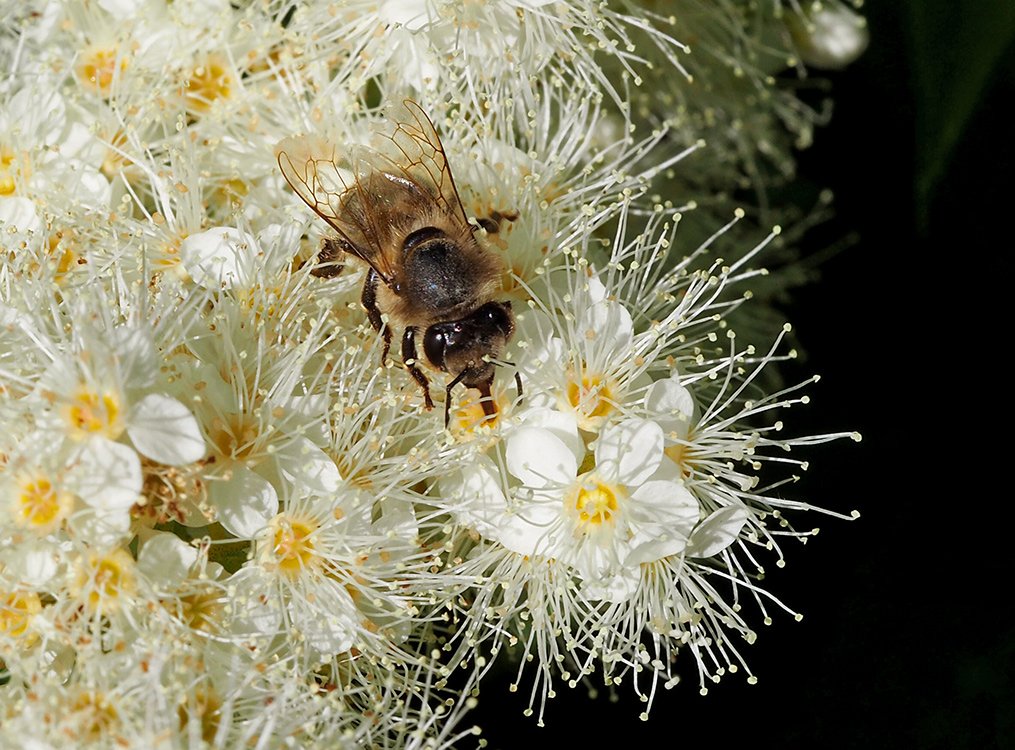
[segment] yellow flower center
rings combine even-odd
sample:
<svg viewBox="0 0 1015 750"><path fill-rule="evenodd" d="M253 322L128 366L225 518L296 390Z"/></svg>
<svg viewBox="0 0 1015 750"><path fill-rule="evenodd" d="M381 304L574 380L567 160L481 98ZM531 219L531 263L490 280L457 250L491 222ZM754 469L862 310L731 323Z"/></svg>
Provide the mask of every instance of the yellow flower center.
<svg viewBox="0 0 1015 750"><path fill-rule="evenodd" d="M581 485L573 502L581 526L591 525L598 526L611 520L618 508L617 493L615 488L597 481Z"/></svg>
<svg viewBox="0 0 1015 750"><path fill-rule="evenodd" d="M283 305L287 298L287 290L280 284L271 285L258 284L253 287L236 289L237 300L241 308L249 312L255 320L270 319L275 317L279 307Z"/></svg>
<svg viewBox="0 0 1015 750"><path fill-rule="evenodd" d="M210 198L210 202L218 206L227 208L232 206L233 203L238 203L248 194L250 187L248 183L239 178L223 179L212 192Z"/></svg>
<svg viewBox="0 0 1015 750"><path fill-rule="evenodd" d="M121 130L116 130L108 139L109 146L106 150L102 164L100 168L102 172L106 177L111 179L122 173L129 162L117 149L121 151L125 150L128 145L128 141L127 134Z"/></svg>
<svg viewBox="0 0 1015 750"><path fill-rule="evenodd" d="M270 557L280 571L290 577L294 577L306 570L321 563L320 557L316 555L314 537L319 528L318 524L311 519L294 519L280 514L272 523L272 546L270 550Z"/></svg>
<svg viewBox="0 0 1015 750"><path fill-rule="evenodd" d="M179 596L180 608L180 617L188 626L192 630L197 630L209 633L217 632L225 614L225 609L221 591L210 587Z"/></svg>
<svg viewBox="0 0 1015 750"><path fill-rule="evenodd" d="M214 450L220 457L238 461L243 461L252 457L256 450L259 442L261 431L259 421L252 414L228 414L225 418L215 417L208 431L210 441Z"/></svg>
<svg viewBox="0 0 1015 750"><path fill-rule="evenodd" d="M233 79L227 59L220 55L212 54L204 58L203 62L191 71L184 84L186 89L185 96L187 109L193 113L200 114L206 112L216 101L228 98L232 95Z"/></svg>
<svg viewBox="0 0 1015 750"><path fill-rule="evenodd" d="M82 387L63 411L72 435L79 438L99 434L114 440L123 432L124 426L122 422L120 405L116 396L108 392L100 394Z"/></svg>
<svg viewBox="0 0 1015 750"><path fill-rule="evenodd" d="M497 412L491 415L486 414L481 403L482 397L478 390L470 389L463 390L457 404L451 409L451 418L449 426L453 434L464 436L472 434L480 427L492 428L496 426L502 412L501 400L496 392L493 393L494 404Z"/></svg>
<svg viewBox="0 0 1015 750"><path fill-rule="evenodd" d="M29 640L25 635L32 618L41 611L42 607L39 596L33 592L25 591L16 591L7 594L0 599L0 633L13 639L20 639Z"/></svg>
<svg viewBox="0 0 1015 750"><path fill-rule="evenodd" d="M126 56L121 55L119 49L114 46L92 45L85 49L81 54L75 67L75 73L80 84L85 88L103 97L108 97L111 93L113 83L118 74L124 72L129 64Z"/></svg>
<svg viewBox="0 0 1015 750"><path fill-rule="evenodd" d="M180 704L178 708L178 716L181 735L186 737L189 732L188 726L192 720L199 723L201 737L204 742L211 743L216 736L221 718L222 700L211 690L199 688L191 693L185 702Z"/></svg>
<svg viewBox="0 0 1015 750"><path fill-rule="evenodd" d="M577 414L580 428L594 431L615 408L613 391L610 381L602 376L583 372L579 379L573 371L569 371L565 389L567 403Z"/></svg>
<svg viewBox="0 0 1015 750"><path fill-rule="evenodd" d="M679 443L666 447L663 453L679 467L684 477L689 477L692 472L692 449L687 445Z"/></svg>
<svg viewBox="0 0 1015 750"><path fill-rule="evenodd" d="M73 504L72 494L56 490L48 479L44 477L24 479L19 483L15 498L14 518L19 526L32 529L41 533L46 533L58 527L62 521L69 513Z"/></svg>
<svg viewBox="0 0 1015 750"><path fill-rule="evenodd" d="M72 588L75 595L85 602L89 609L94 612L100 609L104 612L116 611L124 598L135 590L136 584L134 560L126 550L115 549L107 553L90 552L78 561Z"/></svg>
<svg viewBox="0 0 1015 750"><path fill-rule="evenodd" d="M8 196L15 193L17 186L17 177L26 178L30 175L30 170L27 155L13 151L10 147L0 144L0 196Z"/></svg>
<svg viewBox="0 0 1015 750"><path fill-rule="evenodd" d="M50 234L48 241L49 256L54 272L54 277L57 282L61 282L77 261L79 257L76 251L76 244L73 239L73 233L69 231L57 231Z"/></svg>
<svg viewBox="0 0 1015 750"><path fill-rule="evenodd" d="M85 690L80 692L70 706L71 719L77 729L75 739L79 741L86 740L90 742L96 742L103 739L109 740L112 730L119 722L119 714L103 693Z"/></svg>

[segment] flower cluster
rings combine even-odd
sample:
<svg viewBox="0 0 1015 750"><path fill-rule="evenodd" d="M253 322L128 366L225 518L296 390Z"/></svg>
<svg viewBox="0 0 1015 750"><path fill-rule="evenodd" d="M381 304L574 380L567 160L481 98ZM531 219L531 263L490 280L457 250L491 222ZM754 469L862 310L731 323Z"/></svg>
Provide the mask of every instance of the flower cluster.
<svg viewBox="0 0 1015 750"><path fill-rule="evenodd" d="M679 678L677 653L690 653L700 685L747 666L736 642L755 638L743 600L788 609L760 587L766 557L783 564L782 543L817 531L795 530L786 517L817 508L782 491L808 463L794 449L850 434L785 437L780 412L808 401L801 385L768 392L762 374L793 354L777 329L764 347L735 336L730 315L748 316L759 257L781 239L779 227L759 231L742 210L714 201L724 179L764 189L749 167L759 159L791 160L783 127L802 139L815 119L770 80L781 67L843 63L862 48L862 22L841 4L758 12L752 3L679 1L671 19L662 4L589 0L257 2L215 0L57 0L19 4L0 40L0 514L0 739L84 747L453 747L479 730L461 725L479 681L497 659L519 658L519 684L529 662L530 710L542 714L558 680L572 685L597 671L608 685L630 679L646 701ZM438 401L432 410L406 367L429 363L385 342L381 324L400 328L391 305L364 314L366 265L332 236L352 204L337 186L356 153L379 161L405 131L403 99L415 101L438 132L445 172L480 250L504 269L490 294L514 311L507 349L486 363L496 372L488 397L435 367L425 368ZM287 183L277 146L295 137L335 153L331 204L314 215ZM725 262L715 255L724 244L738 248ZM703 39L704 60L686 56ZM759 138L750 123L780 135ZM650 97L645 81L666 81Z"/></svg>

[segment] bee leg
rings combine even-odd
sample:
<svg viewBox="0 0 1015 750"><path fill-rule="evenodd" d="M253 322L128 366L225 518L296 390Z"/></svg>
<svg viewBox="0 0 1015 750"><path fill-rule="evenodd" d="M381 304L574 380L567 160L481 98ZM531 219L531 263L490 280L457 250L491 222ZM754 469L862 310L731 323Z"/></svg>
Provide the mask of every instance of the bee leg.
<svg viewBox="0 0 1015 750"><path fill-rule="evenodd" d="M498 234L503 221L513 222L519 218L518 212L514 211L508 211L504 212L493 210L489 217L478 217L475 219L476 223L475 227L484 229L490 234Z"/></svg>
<svg viewBox="0 0 1015 750"><path fill-rule="evenodd" d="M491 389L493 378L491 377L489 381L473 386L480 392L481 396L480 402L487 420L493 417L497 414L497 409L495 401L492 395Z"/></svg>
<svg viewBox="0 0 1015 750"><path fill-rule="evenodd" d="M489 218L483 217L476 219L476 223L475 228L481 228L485 230L490 234L494 234L498 233L500 227L498 222L496 222Z"/></svg>
<svg viewBox="0 0 1015 750"><path fill-rule="evenodd" d="M386 362L389 351L392 336L390 328L382 319L381 314L376 305L376 291L381 277L371 268L364 283L361 298L361 302L366 311L368 319L375 330L381 332L383 339L383 345L381 357L382 368Z"/></svg>
<svg viewBox="0 0 1015 750"><path fill-rule="evenodd" d="M326 238L316 258L317 264L311 271L311 275L320 278L332 278L337 276L342 272L344 265L341 261L345 253L341 240Z"/></svg>
<svg viewBox="0 0 1015 750"><path fill-rule="evenodd" d="M406 326L402 341L402 353L404 364L412 376L420 386L423 392L426 410L432 410L433 404L429 391L429 382L425 375L417 366L417 358L415 337L416 329L414 326Z"/></svg>
<svg viewBox="0 0 1015 750"><path fill-rule="evenodd" d="M445 412L445 430L448 427L450 419L450 408L452 395L451 394L453 388L463 380L468 370L465 370L453 379L446 387Z"/></svg>
<svg viewBox="0 0 1015 750"><path fill-rule="evenodd" d="M510 210L502 212L494 210L491 214L490 218L498 224L498 228L502 221L515 222L519 217L518 212Z"/></svg>

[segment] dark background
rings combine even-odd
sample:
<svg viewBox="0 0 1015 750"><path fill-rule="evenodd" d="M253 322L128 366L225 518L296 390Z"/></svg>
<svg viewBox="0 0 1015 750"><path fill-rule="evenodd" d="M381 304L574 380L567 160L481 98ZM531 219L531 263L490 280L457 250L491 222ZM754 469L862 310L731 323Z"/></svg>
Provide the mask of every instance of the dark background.
<svg viewBox="0 0 1015 750"><path fill-rule="evenodd" d="M810 357L799 373L820 372L824 379L810 389L812 404L787 416L798 434L855 429L865 436L861 444L844 441L811 449L812 467L799 495L825 507L863 513L855 523L816 518L823 532L803 549L789 544L787 568L770 574L765 586L804 615L802 623L780 614L744 652L760 682L748 686L742 675L729 676L700 697L692 669L675 689L659 694L648 723L637 720L642 708L625 689L617 703L559 685L542 730L521 714L526 699L491 678L469 720L481 723L491 748L554 747L724 746L775 743L782 747L943 748L1015 748L1015 637L1010 577L1001 577L1011 543L1004 535L1010 490L1010 373L998 361L1009 348L1010 312L999 311L1012 294L1014 122L998 113L1015 102L1015 3L887 0L867 4L872 45L847 71L830 74L836 113L799 159L801 178L834 189L836 218L807 237L815 251L855 232L859 241L829 260L818 283L797 291L787 313Z"/></svg>

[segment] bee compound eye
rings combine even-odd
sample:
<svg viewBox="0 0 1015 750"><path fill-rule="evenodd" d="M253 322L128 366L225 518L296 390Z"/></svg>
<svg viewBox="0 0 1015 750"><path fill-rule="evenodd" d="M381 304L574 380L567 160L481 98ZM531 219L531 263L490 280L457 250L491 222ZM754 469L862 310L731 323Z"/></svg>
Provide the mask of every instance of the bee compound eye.
<svg viewBox="0 0 1015 750"><path fill-rule="evenodd" d="M445 365L445 355L447 347L447 342L445 333L438 326L432 326L424 333L423 346L424 352L428 360L436 367L443 369Z"/></svg>

